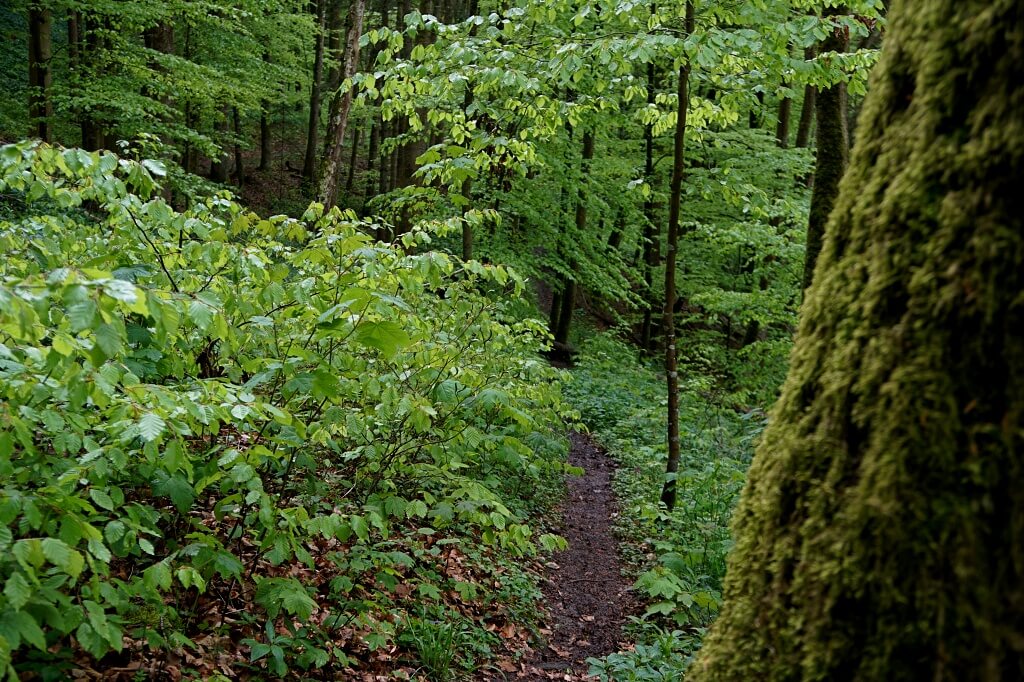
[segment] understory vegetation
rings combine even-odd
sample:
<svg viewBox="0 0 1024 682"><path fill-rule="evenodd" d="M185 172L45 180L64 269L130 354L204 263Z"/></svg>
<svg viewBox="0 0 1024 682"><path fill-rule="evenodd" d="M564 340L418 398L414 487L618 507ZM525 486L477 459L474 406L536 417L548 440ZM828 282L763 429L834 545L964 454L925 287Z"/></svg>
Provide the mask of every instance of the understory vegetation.
<svg viewBox="0 0 1024 682"><path fill-rule="evenodd" d="M679 497L671 514L659 502L667 446L664 431L664 377L649 361L637 358L636 350L606 333L590 337L582 344L580 361L565 389L567 399L579 409L583 421L618 464L614 487L621 503L617 528L636 590L644 604L644 612L629 628L636 641L632 649L590 661L591 671L605 681L679 680L719 609L726 556L731 546L729 520L766 417L762 409L754 407L741 411L726 403L713 378L699 372L700 364L690 367L682 386L680 419L684 441L682 462L677 476ZM747 387L752 391L770 391L770 373L760 386Z"/></svg>
<svg viewBox="0 0 1024 682"><path fill-rule="evenodd" d="M508 302L522 294L523 281L503 267L466 263L420 247L449 227L424 223L396 246L373 242L353 215L311 209L301 218L260 218L225 196L210 196L180 213L167 205L158 188L161 164L26 143L0 148L0 187L8 212L1 221L0 382L5 407L0 442L0 584L0 665L11 678L31 670L52 678L77 667L132 665L139 674L212 679L247 669L277 676L360 669L433 670L434 680L488 659L499 628L529 623L536 587L514 560L560 544L536 522L561 479L565 446L558 376L536 355L545 334L542 324L507 317Z"/></svg>

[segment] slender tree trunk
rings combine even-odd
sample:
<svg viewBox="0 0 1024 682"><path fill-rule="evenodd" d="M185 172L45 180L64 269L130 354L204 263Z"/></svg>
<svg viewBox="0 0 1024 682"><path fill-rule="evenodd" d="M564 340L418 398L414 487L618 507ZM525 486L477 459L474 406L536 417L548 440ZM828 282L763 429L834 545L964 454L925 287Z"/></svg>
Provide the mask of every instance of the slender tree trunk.
<svg viewBox="0 0 1024 682"><path fill-rule="evenodd" d="M1024 415L1024 233L1024 34L1019 0L901 0L893 3L885 49L872 77L849 170L843 180L813 283L807 293L787 379L758 447L733 522L735 542L728 561L722 609L687 676L688 682L744 682L748 680L927 680L936 682L1020 680L1024 674L1022 590L1024 585Z"/></svg>
<svg viewBox="0 0 1024 682"><path fill-rule="evenodd" d="M845 84L840 83L831 87L821 89L817 96L817 157L807 234L803 289L809 287L812 280L817 257L821 249L826 224L838 193L839 183L847 163L849 139L846 114L846 103L847 97ZM837 29L822 43L822 51L844 52L848 45L848 33L841 29ZM847 11L843 6L827 8L823 14L827 17L841 16Z"/></svg>
<svg viewBox="0 0 1024 682"><path fill-rule="evenodd" d="M69 65L72 70L78 68L80 61L80 44L81 38L80 31L79 14L75 11L69 11L67 18L68 50L69 56Z"/></svg>
<svg viewBox="0 0 1024 682"><path fill-rule="evenodd" d="M466 214L471 209L473 178L468 174L461 184L461 195L465 201L461 211L463 219L461 228L462 246L462 260L467 261L472 258L474 236L472 227L466 219ZM473 90L470 82L466 82L463 100L463 112L467 114L473 102ZM475 35L476 31L475 24L470 30L470 36Z"/></svg>
<svg viewBox="0 0 1024 682"><path fill-rule="evenodd" d="M790 127L790 123L792 104L791 98L785 97L780 101L776 131L776 136L779 147L784 149L789 147Z"/></svg>
<svg viewBox="0 0 1024 682"><path fill-rule="evenodd" d="M271 165L271 130L269 118L270 115L271 103L268 99L261 102L260 126L260 156L259 171L267 171ZM263 61L269 64L271 61L271 56L269 52L265 52L263 56Z"/></svg>
<svg viewBox="0 0 1024 682"><path fill-rule="evenodd" d="M575 217L575 225L577 238L581 238L586 233L588 210L588 192L587 184L589 177L590 167L594 154L595 141L593 128L583 132L582 141L581 176L577 199ZM567 276L564 280L562 304L555 334L555 341L567 345L574 311L577 285L575 279Z"/></svg>
<svg viewBox="0 0 1024 682"><path fill-rule="evenodd" d="M259 170L264 171L270 169L271 159L271 135L269 119L267 110L270 105L269 101L264 100L261 107L260 122L260 157Z"/></svg>
<svg viewBox="0 0 1024 682"><path fill-rule="evenodd" d="M371 127L369 139L369 144L367 152L367 162L366 185L364 202L369 200L373 195L374 180L375 180L373 172L378 160L380 140L380 127L378 118Z"/></svg>
<svg viewBox="0 0 1024 682"><path fill-rule="evenodd" d="M817 88L811 85L806 85L804 91L804 97L796 136L795 145L798 148L806 148L809 143L811 130L815 116ZM805 60L809 61L815 58L816 52L815 47L808 47L805 51Z"/></svg>
<svg viewBox="0 0 1024 682"><path fill-rule="evenodd" d="M361 136L361 128L356 126L353 130L352 137L352 147L350 156L349 169L345 189L347 195L351 195L352 191L356 167L358 160L358 153Z"/></svg>
<svg viewBox="0 0 1024 682"><path fill-rule="evenodd" d="M675 322L677 253L679 240L682 184L685 172L685 137L689 100L689 78L692 66L687 61L679 69L677 89L677 120L674 134L673 167L671 180L665 279L665 302L663 314L663 331L665 338L665 367L668 398L667 417L668 456L666 466L666 480L662 491L661 500L670 512L674 508L677 496L676 478L680 456L679 415L679 385ZM690 36L694 31L695 13L693 0L689 0L686 5L685 33Z"/></svg>
<svg viewBox="0 0 1024 682"><path fill-rule="evenodd" d="M654 165L654 137L653 123L645 126L644 134L645 154L645 178L650 190L649 195L645 198L643 210L645 219L643 234L643 263L646 301L641 328L641 347L646 353L652 350L654 300L653 283L654 270L658 265L660 251L658 241L660 237L655 218L654 192L655 188ZM657 90L657 68L651 61L647 66L647 102L649 106L655 105Z"/></svg>
<svg viewBox="0 0 1024 682"><path fill-rule="evenodd" d="M352 88L348 88L343 92L339 91L335 96L341 98L335 114L330 120L327 140L328 146L326 152L318 193L318 200L328 209L335 206L342 167L343 143L353 98ZM362 33L366 0L353 0L349 13L349 29L346 41L342 79L346 80L354 76L359 60L359 39Z"/></svg>
<svg viewBox="0 0 1024 682"><path fill-rule="evenodd" d="M472 177L466 177L463 181L461 187L461 194L465 201L461 211L463 220L461 233L462 241L462 259L465 261L471 260L473 256L473 252L474 236L472 227L466 219L466 215L471 207L473 181Z"/></svg>
<svg viewBox="0 0 1024 682"><path fill-rule="evenodd" d="M549 328L552 332L552 335L557 328L561 313L562 304L564 296L560 289L553 289L551 306L549 310Z"/></svg>
<svg viewBox="0 0 1024 682"><path fill-rule="evenodd" d="M229 176L226 150L222 149L217 152L216 156L211 159L210 172L210 179L215 182L223 184L227 182ZM226 141L225 134L228 129L227 116L227 111L225 110L222 116L215 125L215 130L219 133L218 138L218 142L223 145Z"/></svg>
<svg viewBox="0 0 1024 682"><path fill-rule="evenodd" d="M305 181L311 185L314 181L318 148L318 136L320 124L321 96L321 89L323 74L324 51L326 27L326 0L316 0L315 5L317 24L317 31L315 40L314 63L310 93L306 148L302 174Z"/></svg>
<svg viewBox="0 0 1024 682"><path fill-rule="evenodd" d="M234 141L234 169L236 185L240 187L244 184L244 170L242 150L241 146L242 132L241 119L239 110L236 105L232 110Z"/></svg>
<svg viewBox="0 0 1024 682"><path fill-rule="evenodd" d="M29 81L29 117L31 122L30 133L46 142L52 142L52 122L53 110L50 98L52 45L52 15L50 9L43 7L42 3L31 2L28 11L29 33L28 65Z"/></svg>
<svg viewBox="0 0 1024 682"><path fill-rule="evenodd" d="M765 96L763 92L755 92L756 103L749 112L749 127L752 129L757 129L762 127L764 102Z"/></svg>
<svg viewBox="0 0 1024 682"><path fill-rule="evenodd" d="M106 46L100 36L99 25L100 20L97 16L83 12L79 14L80 20L81 42L79 73L83 78L99 76L104 68ZM83 148L92 151L102 149L105 144L105 124L94 109L93 111L80 111L79 116Z"/></svg>

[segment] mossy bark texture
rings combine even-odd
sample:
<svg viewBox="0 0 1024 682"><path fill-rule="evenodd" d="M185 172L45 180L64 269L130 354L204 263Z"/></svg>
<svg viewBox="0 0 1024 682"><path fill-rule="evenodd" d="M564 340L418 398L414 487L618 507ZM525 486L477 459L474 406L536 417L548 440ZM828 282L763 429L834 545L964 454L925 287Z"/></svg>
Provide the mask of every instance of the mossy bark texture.
<svg viewBox="0 0 1024 682"><path fill-rule="evenodd" d="M847 94L845 82L818 90L815 101L817 122L816 141L816 167L807 230L805 264L802 284L804 291L810 286L818 257L821 250L826 226L838 194L840 181L844 173L848 159L849 135L847 123ZM821 53L835 52L842 53L847 51L849 40L846 29L837 27L821 45ZM825 9L825 17L839 17L847 13L846 8L842 5Z"/></svg>
<svg viewBox="0 0 1024 682"><path fill-rule="evenodd" d="M769 680L1024 680L1024 16L1021 0L898 0L893 3L889 31L860 122L857 144L828 227L815 280L807 294L788 379L757 452L734 522L735 546L730 556L722 610L687 678L689 682Z"/></svg>

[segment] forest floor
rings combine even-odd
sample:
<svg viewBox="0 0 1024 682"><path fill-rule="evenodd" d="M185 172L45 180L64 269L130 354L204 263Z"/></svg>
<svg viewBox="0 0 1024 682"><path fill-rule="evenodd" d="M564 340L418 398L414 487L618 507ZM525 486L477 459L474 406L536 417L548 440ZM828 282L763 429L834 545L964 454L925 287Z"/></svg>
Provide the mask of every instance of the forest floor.
<svg viewBox="0 0 1024 682"><path fill-rule="evenodd" d="M618 544L612 525L617 514L616 501L611 484L615 466L605 450L586 434L572 433L569 463L584 470L584 475L567 477L567 495L560 511L562 523L561 534L568 542L568 549L552 556L547 564L543 592L547 611L541 633L546 639L546 646L532 651L519 662L503 661L498 665L505 673L492 673L487 682L560 680L573 682L595 679L586 675L588 657L600 657L622 649L626 644L622 629L629 616L638 612L638 602L631 589L631 581L624 576L618 554Z"/></svg>

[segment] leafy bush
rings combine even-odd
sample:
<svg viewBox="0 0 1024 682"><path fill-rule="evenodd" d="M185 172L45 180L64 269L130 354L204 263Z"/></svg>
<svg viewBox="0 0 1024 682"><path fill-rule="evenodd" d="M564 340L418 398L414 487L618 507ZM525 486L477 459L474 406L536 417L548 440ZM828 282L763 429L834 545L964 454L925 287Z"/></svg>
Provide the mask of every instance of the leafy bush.
<svg viewBox="0 0 1024 682"><path fill-rule="evenodd" d="M521 279L504 268L461 262L422 248L452 225L423 225L395 245L376 243L353 215L309 209L302 219L261 218L220 194L177 212L159 195L160 164L25 143L0 148L0 250L0 565L0 668L13 677L18 668L83 650L95 658L126 648L125 657L196 645L197 635L248 638L249 658L272 673L352 664L349 649L374 649L395 635L393 624L381 616L406 582L419 600L439 600L454 583L442 565L463 538L505 555L535 551L527 515L563 466L564 442L555 429L563 412L555 373L535 356L544 339L541 323L509 320L503 310L524 289ZM347 646L336 635L343 625L354 640Z"/></svg>

